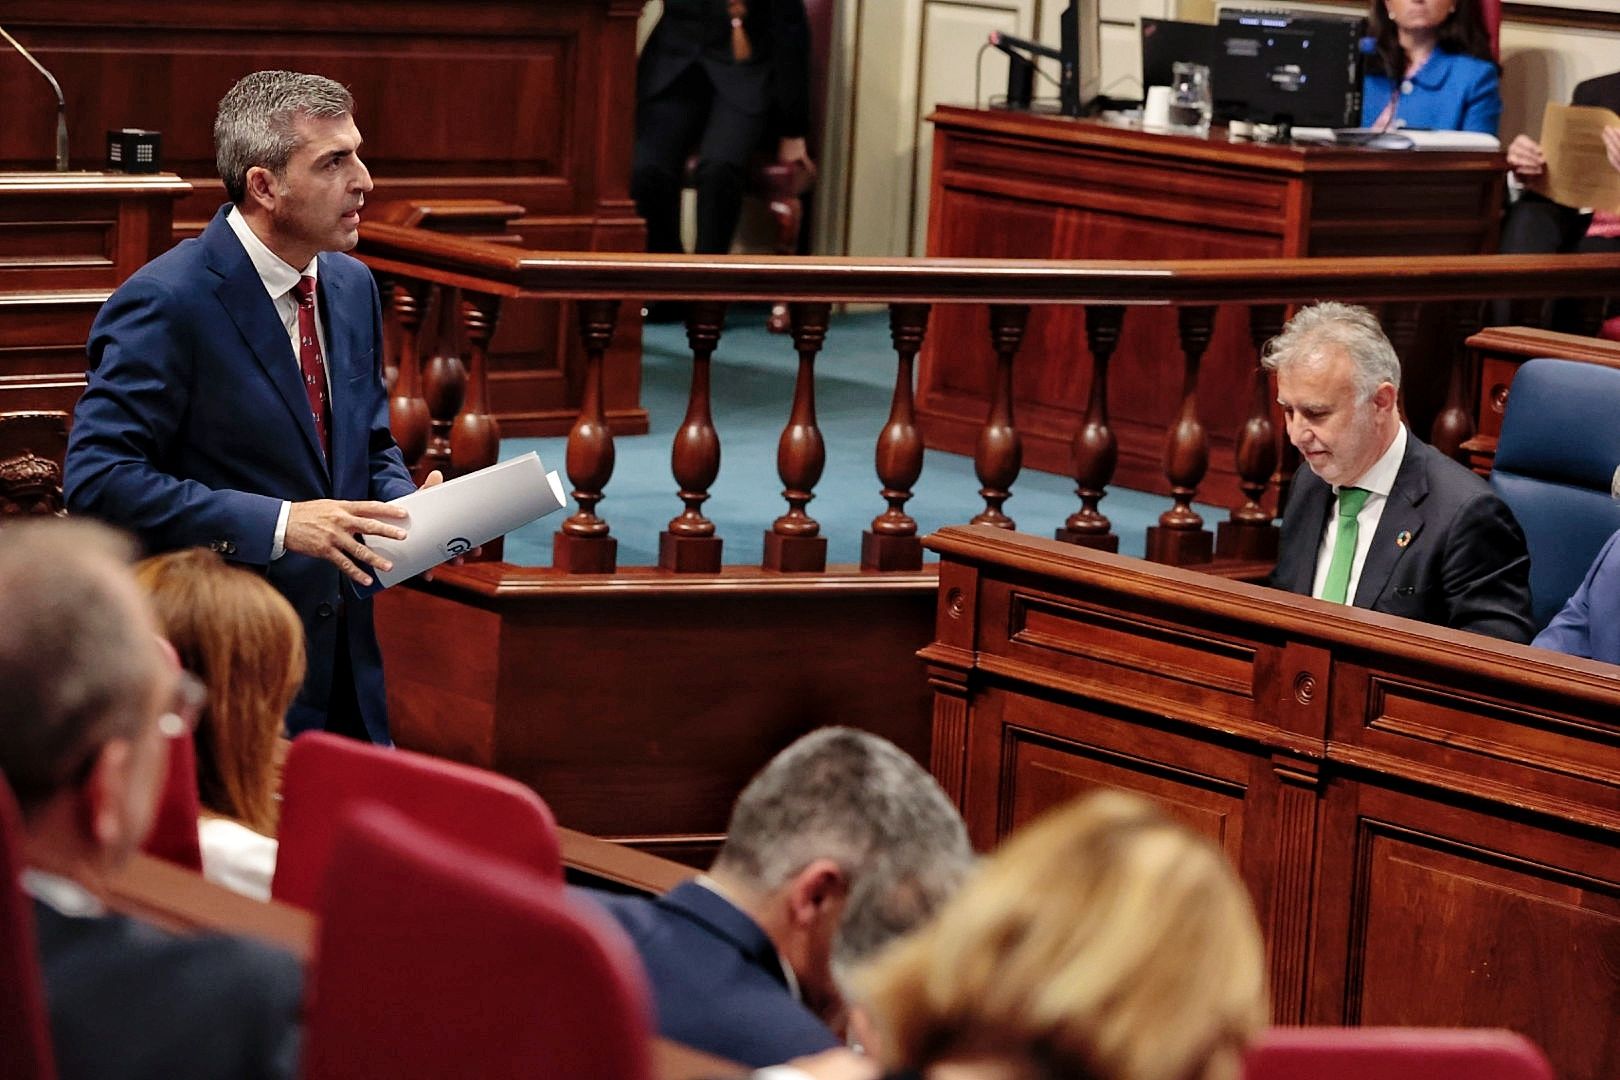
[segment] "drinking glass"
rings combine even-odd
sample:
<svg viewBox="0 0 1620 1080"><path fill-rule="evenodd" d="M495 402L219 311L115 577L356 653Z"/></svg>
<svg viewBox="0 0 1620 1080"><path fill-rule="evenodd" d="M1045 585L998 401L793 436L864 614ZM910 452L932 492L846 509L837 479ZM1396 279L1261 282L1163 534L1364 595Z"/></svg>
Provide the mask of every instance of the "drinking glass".
<svg viewBox="0 0 1620 1080"><path fill-rule="evenodd" d="M1188 62L1176 62L1173 66L1169 118L1172 125L1195 130L1200 134L1207 134L1212 116L1212 93L1209 68L1204 64Z"/></svg>

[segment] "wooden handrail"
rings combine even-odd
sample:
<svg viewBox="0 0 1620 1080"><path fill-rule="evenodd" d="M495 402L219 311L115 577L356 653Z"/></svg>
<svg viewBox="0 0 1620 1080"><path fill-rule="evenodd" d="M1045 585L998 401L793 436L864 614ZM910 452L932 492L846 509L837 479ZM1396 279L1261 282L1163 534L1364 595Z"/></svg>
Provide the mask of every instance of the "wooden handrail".
<svg viewBox="0 0 1620 1080"><path fill-rule="evenodd" d="M506 297L616 299L629 296L740 301L806 300L825 301L1166 305L1228 303L1290 303L1302 299L1423 301L1505 295L1547 297L1608 294L1620 279L1620 255L1521 256L1515 255L1156 261L1097 260L1093 261L676 255L540 252L382 223L366 223L356 253L379 273L401 275Z"/></svg>

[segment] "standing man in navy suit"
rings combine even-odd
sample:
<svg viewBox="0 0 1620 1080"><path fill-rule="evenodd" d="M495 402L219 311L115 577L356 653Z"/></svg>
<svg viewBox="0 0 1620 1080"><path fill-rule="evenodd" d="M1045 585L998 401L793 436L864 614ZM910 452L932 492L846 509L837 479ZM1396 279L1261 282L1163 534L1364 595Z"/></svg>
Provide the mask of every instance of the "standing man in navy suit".
<svg viewBox="0 0 1620 1080"><path fill-rule="evenodd" d="M88 387L78 403L67 455L65 490L70 511L99 517L133 531L151 552L203 545L265 574L300 612L308 648L307 680L287 719L289 734L318 727L386 744L388 736L382 667L369 600L359 598L343 579L369 585L371 568L389 570L389 562L360 542L359 533L403 539L402 512L385 503L415 489L389 428L382 369L381 315L377 289L368 269L350 257L371 178L358 153L361 143L348 90L323 76L266 70L245 76L221 99L215 124L216 159L229 199L198 238L185 241L137 272L105 303L90 332Z"/></svg>
<svg viewBox="0 0 1620 1080"><path fill-rule="evenodd" d="M1323 303L1301 310L1268 348L1263 364L1277 375L1277 393L1290 437L1310 468L1296 472L1282 520L1279 559L1270 584L1292 592L1523 643L1533 635L1527 549L1523 533L1507 507L1481 478L1410 434L1398 413L1399 359L1371 311L1340 303Z"/></svg>

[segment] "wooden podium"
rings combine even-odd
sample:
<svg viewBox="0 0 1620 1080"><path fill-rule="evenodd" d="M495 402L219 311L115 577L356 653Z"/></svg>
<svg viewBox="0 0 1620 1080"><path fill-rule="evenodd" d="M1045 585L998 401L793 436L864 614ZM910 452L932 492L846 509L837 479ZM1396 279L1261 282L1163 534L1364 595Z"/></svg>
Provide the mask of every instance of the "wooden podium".
<svg viewBox="0 0 1620 1080"><path fill-rule="evenodd" d="M1496 245L1505 173L1503 158L1494 153L1392 152L1228 142L1221 128L1205 139L1047 116L941 106L931 117L935 131L927 255L960 257L1147 260L1490 253ZM1175 313L1167 309L1139 309L1128 312L1110 374L1110 409L1121 452L1115 481L1130 488L1167 491L1162 458L1166 428L1180 403L1183 367ZM1035 307L1015 367L1015 420L1024 442L1024 464L1046 471L1069 473L1071 439L1084 414L1091 373L1082 308ZM921 355L917 404L927 446L971 454L985 418L994 371L984 307L939 306ZM1232 442L1248 407L1255 356L1244 309L1222 308L1202 367L1199 404L1211 439L1211 466L1199 498L1220 504L1241 502L1232 465ZM1418 426L1441 405L1445 379L1408 368L1407 407ZM1449 357L1432 358L1441 371Z"/></svg>
<svg viewBox="0 0 1620 1080"><path fill-rule="evenodd" d="M192 192L191 185L175 176L82 172L0 172L0 413L59 410L70 413L85 383L85 346L91 324L102 303L121 282L152 257L170 246L174 204Z"/></svg>

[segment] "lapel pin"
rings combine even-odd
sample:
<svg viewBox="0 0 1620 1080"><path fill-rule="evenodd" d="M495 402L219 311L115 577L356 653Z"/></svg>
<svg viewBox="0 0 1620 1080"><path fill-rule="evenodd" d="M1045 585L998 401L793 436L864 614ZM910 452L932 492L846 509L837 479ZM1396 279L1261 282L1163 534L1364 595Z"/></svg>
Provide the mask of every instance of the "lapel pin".
<svg viewBox="0 0 1620 1080"><path fill-rule="evenodd" d="M1403 549L1409 545L1414 535L1408 530L1403 530L1397 536L1395 540L1396 546Z"/></svg>

